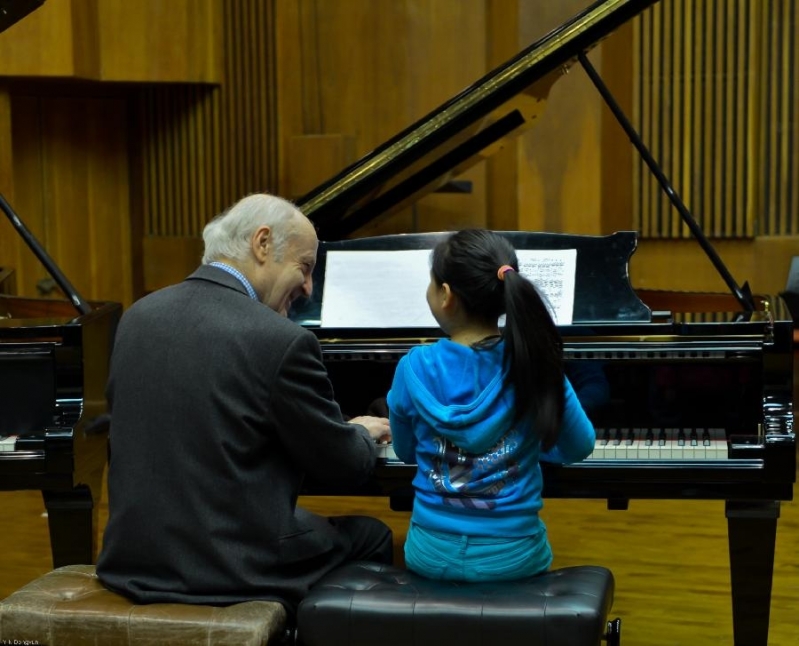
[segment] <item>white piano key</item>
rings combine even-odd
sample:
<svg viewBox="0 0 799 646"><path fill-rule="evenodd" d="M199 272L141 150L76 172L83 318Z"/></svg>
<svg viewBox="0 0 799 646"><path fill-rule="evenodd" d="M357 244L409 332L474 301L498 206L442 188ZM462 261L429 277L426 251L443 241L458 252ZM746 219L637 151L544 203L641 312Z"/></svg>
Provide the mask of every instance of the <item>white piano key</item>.
<svg viewBox="0 0 799 646"><path fill-rule="evenodd" d="M727 436L726 431L722 428L707 428L710 443L706 451L707 459L720 460L724 460L728 459L729 454L727 442Z"/></svg>
<svg viewBox="0 0 799 646"><path fill-rule="evenodd" d="M0 451L14 451L15 449L16 441L18 437L17 435L12 435L8 436L0 436Z"/></svg>

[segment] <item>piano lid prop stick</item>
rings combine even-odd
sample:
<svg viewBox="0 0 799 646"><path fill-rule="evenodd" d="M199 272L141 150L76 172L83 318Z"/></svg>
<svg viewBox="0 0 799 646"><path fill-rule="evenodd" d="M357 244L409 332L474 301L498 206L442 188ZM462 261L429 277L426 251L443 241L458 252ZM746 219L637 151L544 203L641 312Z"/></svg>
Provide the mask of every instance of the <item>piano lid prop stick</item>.
<svg viewBox="0 0 799 646"><path fill-rule="evenodd" d="M0 193L0 207L29 247L46 268L58 285L73 304L80 314L89 314L93 308L87 303L57 266L41 245Z"/></svg>

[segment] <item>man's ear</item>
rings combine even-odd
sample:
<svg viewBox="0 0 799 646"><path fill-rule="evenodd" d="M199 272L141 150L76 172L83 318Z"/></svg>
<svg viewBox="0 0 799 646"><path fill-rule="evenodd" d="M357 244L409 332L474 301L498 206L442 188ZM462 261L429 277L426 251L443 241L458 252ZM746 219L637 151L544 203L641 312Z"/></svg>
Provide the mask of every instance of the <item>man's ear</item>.
<svg viewBox="0 0 799 646"><path fill-rule="evenodd" d="M264 225L259 227L253 235L251 241L252 250L255 257L261 263L265 261L269 253L269 246L271 239L271 230L269 226Z"/></svg>

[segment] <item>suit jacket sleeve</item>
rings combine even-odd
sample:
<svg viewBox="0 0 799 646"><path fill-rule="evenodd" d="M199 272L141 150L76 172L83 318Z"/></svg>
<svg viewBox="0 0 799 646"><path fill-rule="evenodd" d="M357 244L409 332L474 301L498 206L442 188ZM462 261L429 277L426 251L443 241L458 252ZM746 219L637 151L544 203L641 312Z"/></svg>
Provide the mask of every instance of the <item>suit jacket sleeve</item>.
<svg viewBox="0 0 799 646"><path fill-rule="evenodd" d="M344 421L340 408L334 398L333 388L324 365L318 340L312 333L304 333L297 336L285 351L277 376L272 405L277 431L283 444L294 462L319 483L361 481L367 477L374 467L376 459L375 443L362 426Z"/></svg>

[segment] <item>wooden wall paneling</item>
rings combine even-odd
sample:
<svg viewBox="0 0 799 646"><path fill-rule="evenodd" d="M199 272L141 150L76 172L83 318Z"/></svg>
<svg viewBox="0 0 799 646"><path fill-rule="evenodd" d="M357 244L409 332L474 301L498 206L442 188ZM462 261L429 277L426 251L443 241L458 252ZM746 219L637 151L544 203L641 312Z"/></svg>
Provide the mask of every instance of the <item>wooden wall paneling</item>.
<svg viewBox="0 0 799 646"><path fill-rule="evenodd" d="M780 178L778 167L769 163L777 160L770 159L770 154L779 144L779 86L769 83L760 83L759 90L763 106L760 117L762 152L761 178L762 186L762 202L758 205L761 209L761 225L767 230L771 227L778 207L777 201ZM762 60L758 68L769 77L772 69L780 63L780 41L777 30L772 29L771 22L777 20L779 15L778 8L779 0L765 3L762 14L761 35L761 49L758 53Z"/></svg>
<svg viewBox="0 0 799 646"><path fill-rule="evenodd" d="M152 82L218 82L221 77L221 6L219 0L174 0L167 3L154 0L132 3L119 0L50 0L0 35L0 75L11 76L62 78L75 77L108 81Z"/></svg>
<svg viewBox="0 0 799 646"><path fill-rule="evenodd" d="M480 0L422 0L379 4L366 0L324 1L320 2L279 0L276 5L277 60L281 63L277 76L279 88L278 111L281 126L280 187L287 191L292 182L311 183L287 177L302 170L288 168L290 138L317 135L355 137L357 157L366 154L478 79L485 71L485 4ZM375 225L364 227L357 235L443 229L452 222L485 223L485 169L472 170L476 193L466 200L463 195L438 194L424 198L411 208Z"/></svg>
<svg viewBox="0 0 799 646"><path fill-rule="evenodd" d="M218 0L142 0L132 3L125 0L95 0L94 9L97 13L99 69L99 81L218 83L222 77L222 3Z"/></svg>
<svg viewBox="0 0 799 646"><path fill-rule="evenodd" d="M205 186L205 178L191 176L196 169L196 160L208 140L205 133L189 127L197 119L195 112L202 109L203 98L199 96L192 85L148 88L142 95L142 137L143 183L145 194L144 235L189 235L196 232L191 223L191 214Z"/></svg>
<svg viewBox="0 0 799 646"><path fill-rule="evenodd" d="M759 180L763 191L763 199L760 205L760 233L782 235L799 233L799 203L796 196L796 187L799 182L799 149L796 145L799 126L799 112L796 87L799 81L799 10L792 0L774 0L762 4L761 36L762 44L760 53L758 75L762 100L761 124L762 155Z"/></svg>
<svg viewBox="0 0 799 646"><path fill-rule="evenodd" d="M600 180L601 189L598 234L606 235L621 230L630 230L633 226L631 181L633 176L633 156L638 154L609 108L602 102L600 143L601 149ZM634 71L640 64L640 59L633 50L634 44L633 22L627 22L602 43L602 77L617 103L628 118L633 119L632 83Z"/></svg>
<svg viewBox="0 0 799 646"><path fill-rule="evenodd" d="M755 206L758 192L757 183L750 180L754 167L750 158L755 158L751 144L747 144L742 152L747 163L738 164L733 181L735 186L734 201L743 207L736 211L735 226L737 230L744 230L746 213L756 213ZM744 89L733 97L735 121L733 126L737 132L746 132L752 129L751 118L758 113L757 102L752 99L753 83L744 80ZM752 47L751 42L747 52L736 52L734 69L730 72L740 79L754 78L752 71L757 62L750 54ZM737 43L746 42L752 20L751 15L760 3L747 3L739 14L735 39Z"/></svg>
<svg viewBox="0 0 799 646"><path fill-rule="evenodd" d="M143 240L143 253L147 260L144 266L144 273L143 280L145 292L153 291L162 287L180 282L184 279L200 264L203 253L203 242L201 238L196 236L146 236Z"/></svg>
<svg viewBox="0 0 799 646"><path fill-rule="evenodd" d="M132 300L128 164L127 105L125 99L99 98L49 98L42 102L42 183L48 248L61 269L85 298L100 300L114 300L129 304Z"/></svg>
<svg viewBox="0 0 799 646"><path fill-rule="evenodd" d="M719 3L716 8L717 40L715 52L720 80L716 80L713 99L722 118L716 122L716 140L714 144L714 158L718 160L725 159L730 161L725 164L716 163L713 174L715 209L717 214L713 219L713 234L719 238L727 232L735 232L735 237L746 237L754 234L753 226L747 226L747 217L736 217L742 210L742 206L733 199L736 168L742 164L744 147L737 142L740 135L734 128L735 118L734 110L736 106L733 96L741 92L740 80L731 73L736 55L741 48L734 40L737 35L735 24L739 17L736 12L727 10ZM680 38L679 33L675 24L675 38ZM744 226L736 229L736 224Z"/></svg>
<svg viewBox="0 0 799 646"><path fill-rule="evenodd" d="M753 290L776 293L784 288L785 276L799 239L799 206L795 188L798 183L799 107L795 98L799 65L796 4L787 0L694 3L680 0L669 4L659 3L643 16L636 31L635 120L656 159L671 156L680 163L674 169L663 168L706 233L739 284L748 280ZM644 234L630 268L636 285L657 285L661 288L727 289L679 217L641 163L636 161L633 185L635 226ZM669 126L677 136L663 137Z"/></svg>
<svg viewBox="0 0 799 646"><path fill-rule="evenodd" d="M130 225L130 245L131 298L134 300L144 293L144 259L143 244L145 227L144 218L146 211L146 188L148 180L142 170L145 166L142 142L145 141L145 120L143 116L145 105L141 98L141 92L131 93L128 102L127 138L128 144L128 162Z"/></svg>
<svg viewBox="0 0 799 646"><path fill-rule="evenodd" d="M220 102L212 109L219 110L213 137L219 141L219 174L220 203L215 205L214 212L206 215L204 221L245 194L257 191L274 191L276 182L276 128L273 105L275 97L272 2L258 2L254 0L225 3L225 81L216 99Z"/></svg>
<svg viewBox="0 0 799 646"><path fill-rule="evenodd" d="M674 60L675 51L679 51L679 47L675 47L674 40L674 23L675 3L659 3L660 12L659 31L657 38L661 55L657 75L653 78L657 101L657 112L660 116L660 122L658 130L659 150L658 162L668 177L673 178L674 164L673 165L674 153L673 146L676 142L673 133L674 126L673 117L678 111L674 110L678 100L674 93L673 83L674 73L678 70ZM663 191L655 189L661 208L665 211L671 210L671 205ZM682 225L679 219L672 220L679 229ZM711 41L708 48L713 46Z"/></svg>
<svg viewBox="0 0 799 646"><path fill-rule="evenodd" d="M645 62L636 81L640 91L634 95L640 103L636 115L644 140L676 191L708 236L715 238L750 238L755 235L757 208L753 209L750 194L755 190L753 170L761 163L758 158L759 125L748 117L757 108L757 85L770 74L752 74L751 62L759 60L759 12L753 8L763 5L749 0L734 3L717 0L701 3L678 0L671 3L658 3L644 14L637 35L639 39L637 50ZM646 236L669 238L689 238L691 233L656 182L640 161L634 180L636 222Z"/></svg>
<svg viewBox="0 0 799 646"><path fill-rule="evenodd" d="M43 171L41 132L41 98L32 96L20 96L12 95L12 157L14 180L14 202L11 206L38 242L50 253L45 214L45 202L41 182ZM48 272L15 231L14 233L16 250L15 257L12 263L17 271L17 286L19 294L29 296L40 296L36 286L38 281L49 278Z"/></svg>
<svg viewBox="0 0 799 646"><path fill-rule="evenodd" d="M89 228L89 244L93 267L91 294L93 299L121 301L126 306L134 300L132 269L133 265L131 239L132 230L130 168L130 144L127 131L127 124L129 120L129 102L125 99L92 99L86 111L87 140L91 150L88 167L90 179L86 205L90 215Z"/></svg>
<svg viewBox="0 0 799 646"><path fill-rule="evenodd" d="M11 97L6 86L0 85L0 192L9 204L14 208L14 182L12 140L12 118ZM0 214L0 267L7 269L13 268L17 253L18 237L13 226L4 214ZM13 278L16 284L17 275Z"/></svg>
<svg viewBox="0 0 799 646"><path fill-rule="evenodd" d="M693 132L696 140L692 165L696 179L695 197L689 208L707 235L712 235L712 216L714 209L712 176L713 168L712 148L714 132L713 125L714 119L713 88L714 84L712 58L715 39L714 22L713 17L715 4L713 1L690 7L696 14L698 28L693 37L701 49L694 59L694 67L690 72L693 83L692 91L695 92L697 109L694 114ZM658 219L665 225L655 229L657 237L677 238L686 237L690 234L679 218L675 216L669 203L661 192L658 196ZM653 121L653 130L657 129L664 110L662 106L651 111L650 117ZM659 44L653 43L653 57L656 64L660 63L661 56ZM658 153L662 150L664 143L660 140L657 144ZM661 79L653 78L653 85L660 86Z"/></svg>
<svg viewBox="0 0 799 646"><path fill-rule="evenodd" d="M277 192L282 195L292 195L291 185L295 184L303 186L307 183L303 178L293 176L299 174L298 170L291 167L290 159L292 154L290 142L292 138L321 133L305 131L302 111L303 99L303 80L305 73L302 67L304 58L301 43L302 26L301 11L305 4L294 0L275 0L274 21L275 52L278 63L275 67L275 83L280 89L275 98L276 114L278 125L277 152Z"/></svg>
<svg viewBox="0 0 799 646"><path fill-rule="evenodd" d="M487 3L471 0L426 1L410 4L407 39L410 111L404 116L409 124L451 98L483 76L488 70ZM474 166L457 178L471 182L471 194L435 193L420 200L411 210L411 231L435 231L487 225L486 199L486 163L481 163ZM388 24L386 36L390 34Z"/></svg>
<svg viewBox="0 0 799 646"><path fill-rule="evenodd" d="M72 52L74 76L86 79L99 80L102 76L102 63L100 53L101 27L99 23L99 8L100 0L69 0L72 31ZM65 0L55 0L60 3Z"/></svg>
<svg viewBox="0 0 799 646"><path fill-rule="evenodd" d="M693 238L680 240L642 239L630 262L630 272L632 283L636 288L727 292L728 288L697 243ZM775 295L784 290L792 259L799 249L799 236L759 236L751 240L713 240L713 246L728 268L739 286L748 281L753 292Z"/></svg>
<svg viewBox="0 0 799 646"><path fill-rule="evenodd" d="M328 179L356 160L354 136L341 135L306 135L289 137L287 163L295 171L288 174L288 187L285 197L292 200L300 197Z"/></svg>
<svg viewBox="0 0 799 646"><path fill-rule="evenodd" d="M633 60L633 75L631 91L632 103L631 110L632 124L637 126L638 133L648 149L651 144L651 135L647 130L648 122L643 115L651 111L651 98L648 91L650 86L645 79L651 79L651 52L643 46L644 39L643 34L648 18L644 16L632 22L633 36L632 56ZM651 233L648 229L651 223L650 219L640 216L641 204L646 203L650 200L651 183L643 181L643 177L649 172L645 166L639 163L637 150L631 158L633 172L631 176L632 180L631 193L630 216L635 225L628 228L635 228L643 235Z"/></svg>
<svg viewBox="0 0 799 646"><path fill-rule="evenodd" d="M49 98L41 101L41 128L42 170L40 189L43 195L43 203L46 247L56 263L80 293L87 299L94 297L91 291L93 270L89 236L90 216L87 206L88 195L92 189L89 167L90 148L80 149L87 143L83 137L88 134L85 119L88 102L81 99ZM55 291L51 296L60 297Z"/></svg>
<svg viewBox="0 0 799 646"><path fill-rule="evenodd" d="M184 237L200 239L203 227L213 217L244 195L260 191L277 192L277 130L273 3L260 0L236 0L220 4L224 71L220 87L184 84L149 88L141 93L141 163L135 168L143 186L143 279L145 292L164 286L178 276L182 278L195 268L199 258L178 251L171 260L159 250L172 246L182 250Z"/></svg>
<svg viewBox="0 0 799 646"><path fill-rule="evenodd" d="M599 233L601 192L600 179L601 157L600 153L601 99L581 67L577 66L554 84L539 124L523 136L518 192L520 229L589 234ZM520 3L520 39L527 46L586 7L582 0L568 0L556 3L538 0ZM602 73L602 45L589 52L591 63Z"/></svg>
<svg viewBox="0 0 799 646"><path fill-rule="evenodd" d="M221 121L223 128L218 135L220 139L220 148L222 163L221 185L223 194L237 193L237 179L240 175L241 156L236 154L239 148L244 125L238 112L241 106L238 102L224 98L230 94L236 97L236 92L241 90L245 81L241 67L241 61L246 52L243 39L229 39L226 45L226 53L228 57L224 89L219 106ZM233 26L240 27L242 20L239 10L241 6L240 1L227 4L225 17L226 23L226 39L230 36Z"/></svg>
<svg viewBox="0 0 799 646"><path fill-rule="evenodd" d="M520 143L515 141L486 161L486 227L496 230L515 230L519 228L519 206L517 196L519 184ZM520 11L518 0L499 0L487 3L486 14L486 56L488 69L493 69L508 60L518 52L525 45L518 42Z"/></svg>
<svg viewBox="0 0 799 646"><path fill-rule="evenodd" d="M677 109L680 114L682 134L681 140L682 154L678 161L678 167L674 170L679 174L677 183L681 187L683 200L689 207L694 204L697 193L696 180L693 171L692 160L696 152L693 147L693 141L698 139L694 131L700 127L692 95L698 93L692 91L692 87L687 79L686 70L694 69L696 59L700 56L700 52L703 45L703 38L698 35L696 18L693 11L683 8L680 30L683 44L683 66L679 73L682 78L682 82ZM740 116L746 114L742 106L738 106L736 113ZM745 191L742 185L741 192ZM631 84L635 82L631 78Z"/></svg>
<svg viewBox="0 0 799 646"><path fill-rule="evenodd" d="M0 76L65 77L75 76L73 28L73 0L49 0L0 35Z"/></svg>

